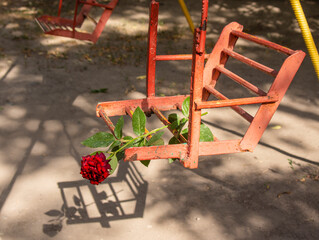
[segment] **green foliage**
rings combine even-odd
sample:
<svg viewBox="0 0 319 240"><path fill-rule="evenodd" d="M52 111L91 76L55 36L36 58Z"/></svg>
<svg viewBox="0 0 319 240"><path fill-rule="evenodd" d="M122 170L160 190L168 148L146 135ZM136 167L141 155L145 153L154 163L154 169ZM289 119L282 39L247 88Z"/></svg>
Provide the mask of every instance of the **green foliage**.
<svg viewBox="0 0 319 240"><path fill-rule="evenodd" d="M132 125L134 133L139 136L143 135L145 131L146 117L144 113L141 109L140 107L137 107L133 114L132 119Z"/></svg>
<svg viewBox="0 0 319 240"><path fill-rule="evenodd" d="M178 159L176 158L170 158L168 159L169 163L173 163L174 162Z"/></svg>
<svg viewBox="0 0 319 240"><path fill-rule="evenodd" d="M211 131L206 125L202 123L200 126L200 142L207 142L214 141L214 137Z"/></svg>
<svg viewBox="0 0 319 240"><path fill-rule="evenodd" d="M159 140L163 140L161 138L164 133L165 132L160 131L162 132L158 132L154 135L152 137L146 144L146 146L152 146L156 145L154 146L159 145L157 144L161 141ZM161 145L165 145L163 144L158 144Z"/></svg>
<svg viewBox="0 0 319 240"><path fill-rule="evenodd" d="M291 169L294 170L293 161L292 159L287 159Z"/></svg>
<svg viewBox="0 0 319 240"><path fill-rule="evenodd" d="M82 142L83 145L93 148L104 147L108 147L107 153L109 153L109 163L112 169L109 174L113 174L118 166L118 162L124 158L124 150L131 147L152 146L157 146L164 145L164 141L161 136L165 133L159 130L166 128L167 126L155 129L145 134L146 116L140 107L137 107L134 112L132 118L132 124L133 132L138 136L134 138L130 136L123 136L124 118L121 116L117 122L114 131L114 137L111 133L100 132ZM184 128L188 121L190 105L190 98L187 96L182 105L182 112L184 116L181 120L175 112L167 116L170 123L169 127L185 137L186 140L188 137L188 128ZM214 137L209 128L202 123L200 127L200 142L214 141ZM180 144L179 139L173 137L169 140L169 144ZM150 160L145 160L140 162L145 166L148 167L150 163ZM178 159L176 158L169 159L169 164ZM148 136L153 136L149 139L147 139Z"/></svg>
<svg viewBox="0 0 319 240"><path fill-rule="evenodd" d="M109 133L103 132L99 132L97 133L83 141L81 144L88 147L92 148L107 147L113 142L114 142L115 139L113 135Z"/></svg>
<svg viewBox="0 0 319 240"><path fill-rule="evenodd" d="M179 118L177 114L175 113L173 113L168 116L168 121L171 123L171 127L173 127L172 123L173 124L174 123L176 123L176 125L179 125Z"/></svg>
<svg viewBox="0 0 319 240"><path fill-rule="evenodd" d="M111 167L111 169L109 173L110 175L113 174L116 169L118 165L118 160L116 156L112 156L112 157L109 163Z"/></svg>
<svg viewBox="0 0 319 240"><path fill-rule="evenodd" d="M89 92L94 93L107 93L108 89L106 88L101 88L99 89L93 89Z"/></svg>
<svg viewBox="0 0 319 240"><path fill-rule="evenodd" d="M140 161L144 166L148 167L150 163L150 160L143 160L145 161Z"/></svg>
<svg viewBox="0 0 319 240"><path fill-rule="evenodd" d="M179 140L174 136L169 140L169 144L180 144Z"/></svg>
<svg viewBox="0 0 319 240"><path fill-rule="evenodd" d="M182 111L183 115L187 118L189 117L190 101L190 97L187 97L183 102L182 107Z"/></svg>
<svg viewBox="0 0 319 240"><path fill-rule="evenodd" d="M115 136L117 139L121 139L122 137L122 129L124 125L124 120L123 116L121 116L116 125L114 131Z"/></svg>

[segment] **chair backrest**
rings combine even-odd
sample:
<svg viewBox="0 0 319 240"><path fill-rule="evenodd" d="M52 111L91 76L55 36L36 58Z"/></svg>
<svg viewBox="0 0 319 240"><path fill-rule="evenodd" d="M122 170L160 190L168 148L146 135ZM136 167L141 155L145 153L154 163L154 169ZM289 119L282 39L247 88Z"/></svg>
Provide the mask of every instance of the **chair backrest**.
<svg viewBox="0 0 319 240"><path fill-rule="evenodd" d="M295 51L263 39L242 32L243 28L240 24L234 22L227 25L222 32L205 66L203 81L203 101L197 105L200 108L230 107L244 118L251 123L246 133L241 141L240 146L242 150L253 151L261 137L278 106L300 66L305 56L305 52L298 50ZM238 53L233 50L238 38L244 39L288 55L281 67L279 71L273 69L248 58ZM275 78L267 93L260 88L254 85L227 69L225 65L230 56L231 57L265 73ZM257 97L253 97L234 99L229 99L221 93L215 89L215 87L221 74L223 74L257 95ZM261 104L255 116L253 117L239 106L249 104ZM217 101L207 101L210 94L220 100Z"/></svg>
<svg viewBox="0 0 319 240"><path fill-rule="evenodd" d="M86 4L84 4L81 9L79 13L76 16L76 27L81 27L84 21L87 17L92 7L92 5ZM96 1L93 0L86 0L87 3L92 3ZM76 0L77 2L80 0ZM76 10L77 12L77 9Z"/></svg>

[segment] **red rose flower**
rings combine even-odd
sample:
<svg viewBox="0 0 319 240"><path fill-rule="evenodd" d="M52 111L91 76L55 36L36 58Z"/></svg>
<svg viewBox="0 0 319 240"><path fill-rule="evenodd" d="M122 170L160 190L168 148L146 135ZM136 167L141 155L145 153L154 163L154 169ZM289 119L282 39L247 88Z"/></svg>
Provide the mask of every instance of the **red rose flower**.
<svg viewBox="0 0 319 240"><path fill-rule="evenodd" d="M81 171L82 177L87 179L91 181L89 182L96 185L100 183L106 179L109 175L109 170L111 170L111 167L109 163L110 159L108 161L103 153L96 153L95 155L91 155L85 156L82 157L81 166Z"/></svg>

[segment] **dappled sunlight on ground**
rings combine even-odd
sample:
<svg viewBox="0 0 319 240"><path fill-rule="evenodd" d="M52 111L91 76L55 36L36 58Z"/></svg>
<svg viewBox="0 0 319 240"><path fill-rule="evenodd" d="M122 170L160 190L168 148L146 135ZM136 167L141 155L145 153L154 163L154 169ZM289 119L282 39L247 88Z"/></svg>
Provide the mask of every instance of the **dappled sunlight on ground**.
<svg viewBox="0 0 319 240"><path fill-rule="evenodd" d="M46 14L56 15L58 1L20 1L2 0L0 4L0 223L0 240L27 239L142 239L289 239L319 239L319 205L318 201L319 167L318 155L319 143L318 107L319 103L319 86L308 54L254 153L246 153L200 157L199 169L185 170L178 161L168 165L168 159L152 161L147 169L140 163L121 163L118 171L99 186L94 186L80 176L81 156L90 154L93 150L80 145L82 141L97 132L107 130L103 120L96 117L95 107L98 102L141 98L145 97L145 75L148 21L148 1L136 1L120 0L96 45L76 40L44 35L33 20L35 16ZM291 48L307 51L288 1L225 1L219 0L210 2L207 39L207 52L211 51L223 27L229 22L237 21L244 26L244 31ZM158 43L158 54L191 54L193 38L177 1L162 0L160 4ZM161 96L189 93L191 61L158 62L156 76L156 93ZM203 116L203 121L219 139L241 139L249 124L230 109L213 109ZM239 40L236 51L268 66L276 68L285 58L274 52ZM230 61L226 67L266 90L270 87L269 78L235 61ZM318 1L307 0L302 2L315 40L319 37ZM242 97L249 94L222 77L218 86L228 97ZM185 0L196 25L200 18L201 5L198 0ZM63 16L72 18L74 1L65 1ZM147 128L153 129L163 125L153 116L147 119ZM133 135L130 117L125 116L124 135ZM254 116L257 105L243 107ZM163 139L167 142L171 136L166 130ZM98 17L100 11L94 11L91 16ZM93 25L87 24L85 30L90 30Z"/></svg>

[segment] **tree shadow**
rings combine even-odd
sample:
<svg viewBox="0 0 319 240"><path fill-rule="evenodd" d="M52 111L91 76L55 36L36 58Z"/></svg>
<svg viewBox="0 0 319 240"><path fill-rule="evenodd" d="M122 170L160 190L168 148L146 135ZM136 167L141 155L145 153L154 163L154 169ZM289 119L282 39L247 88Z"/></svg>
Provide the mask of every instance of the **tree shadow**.
<svg viewBox="0 0 319 240"><path fill-rule="evenodd" d="M315 161L297 155L286 151L270 144L260 141L258 144L274 150L289 157L291 157L297 159L306 163L312 164L318 166L319 166L319 163ZM204 123L213 127L224 131L233 134L242 138L244 135L234 130L226 128L214 123L203 120L202 120Z"/></svg>
<svg viewBox="0 0 319 240"><path fill-rule="evenodd" d="M13 69L17 64L17 61L14 61L10 66L3 76L1 77L0 82L0 83L4 81L8 75Z"/></svg>
<svg viewBox="0 0 319 240"><path fill-rule="evenodd" d="M314 212L318 209L316 185L314 181L309 188L283 195L278 199L275 194L291 191L285 188L291 179L285 175L282 181L278 181L270 175L260 180L247 175L227 176L223 178L211 173L217 162L223 164L223 158L217 156L217 160L203 163L199 169L193 171L175 172L174 168L162 174L175 177L167 188L161 187L165 193L154 202L154 206L161 201L169 202L171 206L158 220L161 224L169 218L183 223L195 210L207 216L216 218L224 230L230 232L232 239L260 239L259 237L271 236L276 231L280 233L278 239L290 238L311 239L318 239L316 222L306 217L300 223L291 212L296 211L302 216L306 215L302 209L302 203L310 198L309 209ZM81 78L82 73L100 70L108 66L109 73L101 72L101 84L112 85L120 77L135 85L138 91L144 92L144 82L140 84L130 70L135 66L142 66L145 59L147 34L139 33L131 35L120 29L106 27L106 31L102 35L97 45L65 45L65 52L69 59L42 53L44 48L47 53L61 44L41 45L40 39L18 39L14 41L16 48L29 46L35 41L41 47L32 49L30 56L26 56L26 61L37 59L39 72L45 76L44 83L53 82L43 87L39 84L26 86L30 94L26 103L15 102L35 112L34 105L49 106L50 110L45 120L56 120L58 116L65 120L94 117L93 115L84 114L71 106L76 96L88 90L90 86L90 75L86 74L87 78ZM53 209L44 213L52 218L49 223L43 224L43 232L50 236L54 236L62 230L64 221L68 224L79 224L97 222L103 227L110 227L110 221L143 216L144 211L147 182L141 181L141 194L137 189L131 198L141 202L136 212L127 213L120 195L126 192L114 186L126 178L122 177L109 178L110 184L106 183L99 186L92 186L83 181L58 182L58 186L61 192L62 203L61 209ZM221 30L228 22L236 20L245 26L244 30L294 48L305 49L301 36L293 26L293 14L283 10L290 7L287 2L273 1L241 1L229 3L225 1L217 1L212 13L209 17L209 27L214 35L208 37L208 43L213 43L219 35ZM171 83L176 82L173 94L182 89L181 94L189 92L190 70L185 77L185 63L168 63L158 70L157 81L159 88L172 88ZM173 30L166 30L163 26L159 33L159 53L191 53L192 35L183 29L180 34ZM317 100L316 87L305 88L305 85L318 86L315 76L302 68L296 77L295 90L286 92L297 101L303 99L293 93L300 90L306 95L313 95ZM10 182L0 196L0 211L17 179L21 175L38 136L42 134L40 130L31 136L31 144L27 148ZM136 7L135 2L123 0L115 10L111 18L124 18L131 23L138 22L128 10L129 8L137 14L149 8L145 2ZM57 6L58 1L8 1L15 7L23 5L37 8L43 6L42 12L55 14L56 10L51 5ZM170 4L178 4L177 1L161 1L160 17L165 23L172 20L178 27L175 8L169 8ZM255 227L250 237L247 223L255 211L270 224L263 234L258 232L258 225L249 225ZM190 181L185 181L188 176L185 172L192 173L214 184L209 191L196 186ZM316 162L262 141L260 144L290 157L318 166ZM300 111L292 107L281 106L281 110L300 117L316 121L319 115L314 112ZM74 136L82 139L85 133L69 134L63 120L64 134L70 142L69 153L76 159L80 158L71 140ZM200 13L200 1L187 1L195 23ZM239 132L226 128L222 128L219 124L207 123L216 128L227 131L238 136L242 136ZM73 74L74 80L55 75L64 67L63 71ZM90 100L111 100L109 95L100 95L96 97L90 97ZM119 98L125 98L125 88L117 87L116 92ZM35 95L43 91L52 98L40 99ZM258 49L247 45L243 50L254 54ZM117 75L116 79L107 80L117 70L124 72L121 76ZM136 183L128 185L125 181L127 192L132 192ZM122 171L129 175L129 167L120 166L119 175ZM186 231L195 236L197 231L191 226ZM43 141L49 146L62 139L56 137L55 141ZM268 52L262 52L257 60L268 57ZM13 63L0 82L13 70ZM316 21L309 21L313 28L318 29ZM282 11L276 14L272 9L279 6ZM96 205L96 212L91 216L91 207ZM265 186L266 181L271 187L271 195ZM241 229L248 234L246 238L240 235ZM42 168L41 163L36 163L33 168ZM248 14L244 11L246 5L250 6ZM30 114L29 118L38 118L37 114ZM16 136L7 139L8 145ZM22 25L19 30L29 30ZM53 75L59 81L52 81ZM304 1L304 5L309 3L314 1ZM180 11L179 19L184 19ZM119 11L120 7L125 8L125 11ZM4 131L5 137L10 131ZM287 217L279 219L285 213ZM40 29L34 31L39 35ZM18 83L11 86L20 87ZM37 87L36 91L29 90ZM70 11L74 9L70 4ZM248 180L245 184L242 179ZM51 73L51 78L46 77ZM57 103L52 106L52 101ZM87 196L92 196L88 201ZM7 145L0 147L5 149ZM252 197L257 195L257 199Z"/></svg>
<svg viewBox="0 0 319 240"><path fill-rule="evenodd" d="M318 190L318 167L311 169L294 168L291 173L282 171L278 169L268 169L264 172L254 171L239 163L241 171L235 173L223 167L216 170L216 162L222 165L227 161L244 163L246 159L236 154L230 159L223 156L206 157L200 164L197 170L182 170L181 166L171 167L160 173L163 178L173 176L167 185L158 185L159 193L149 205L149 209L160 207L162 200L171 203L156 220L159 225L172 221L183 226L188 226L184 231L198 239L210 239L211 233L222 239L315 239L319 237L317 216L318 206ZM309 171L317 174L317 178L312 178Z"/></svg>

